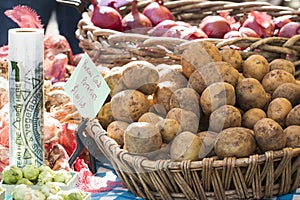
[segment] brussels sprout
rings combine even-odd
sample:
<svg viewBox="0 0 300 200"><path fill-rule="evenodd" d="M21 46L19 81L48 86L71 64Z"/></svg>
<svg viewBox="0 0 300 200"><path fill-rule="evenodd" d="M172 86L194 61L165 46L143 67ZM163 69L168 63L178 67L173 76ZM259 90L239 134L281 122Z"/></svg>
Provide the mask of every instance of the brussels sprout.
<svg viewBox="0 0 300 200"><path fill-rule="evenodd" d="M2 178L4 183L9 184L14 184L23 177L23 174L21 169L14 165L10 166L8 166L3 169L2 174Z"/></svg>
<svg viewBox="0 0 300 200"><path fill-rule="evenodd" d="M86 196L86 195L82 190L78 189L75 189L71 191L70 192L68 195L68 199L71 200L83 200Z"/></svg>
<svg viewBox="0 0 300 200"><path fill-rule="evenodd" d="M25 165L22 170L23 172L23 177L26 178L31 181L36 181L38 177L40 172L38 167L34 164L28 164L30 165Z"/></svg>
<svg viewBox="0 0 300 200"><path fill-rule="evenodd" d="M56 195L51 195L47 197L47 200L65 200L67 199L63 199L65 198L59 195L55 194Z"/></svg>
<svg viewBox="0 0 300 200"><path fill-rule="evenodd" d="M72 176L70 172L66 170L62 169L59 170L55 171L54 172L54 180L52 181L56 182L67 183L71 180Z"/></svg>
<svg viewBox="0 0 300 200"><path fill-rule="evenodd" d="M53 171L50 167L45 164L41 165L40 164L39 169L40 173L44 171Z"/></svg>
<svg viewBox="0 0 300 200"><path fill-rule="evenodd" d="M15 183L19 185L19 184L32 185L34 184L29 180L25 178L22 178L20 179Z"/></svg>
<svg viewBox="0 0 300 200"><path fill-rule="evenodd" d="M37 184L40 185L46 184L48 182L53 182L53 172L51 171L44 171L40 173L38 177L38 181Z"/></svg>
<svg viewBox="0 0 300 200"><path fill-rule="evenodd" d="M44 186L43 184L39 190L40 191L47 197L51 196L49 195L54 195L61 191L61 189L56 183L52 182L47 182Z"/></svg>

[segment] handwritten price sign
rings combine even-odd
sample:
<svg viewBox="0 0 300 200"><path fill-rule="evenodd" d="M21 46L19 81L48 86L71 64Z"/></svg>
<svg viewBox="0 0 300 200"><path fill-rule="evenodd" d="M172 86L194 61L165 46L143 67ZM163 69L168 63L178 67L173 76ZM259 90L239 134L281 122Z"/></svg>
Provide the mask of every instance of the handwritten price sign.
<svg viewBox="0 0 300 200"><path fill-rule="evenodd" d="M64 86L64 89L67 93L78 110L82 117L87 118L93 119L97 114L101 108L110 92L110 89L95 65L88 55L85 53L76 68L67 82Z"/></svg>

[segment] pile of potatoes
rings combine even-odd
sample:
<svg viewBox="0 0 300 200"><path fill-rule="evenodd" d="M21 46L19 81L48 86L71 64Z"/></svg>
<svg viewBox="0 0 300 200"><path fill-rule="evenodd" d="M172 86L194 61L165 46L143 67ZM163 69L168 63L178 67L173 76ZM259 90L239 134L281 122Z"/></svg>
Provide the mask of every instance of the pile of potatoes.
<svg viewBox="0 0 300 200"><path fill-rule="evenodd" d="M192 41L189 45L177 47L182 59L180 64L169 65L165 64L154 65L146 61L133 61L123 66L112 68L103 75L111 90L110 96L99 112L97 117L100 123L107 131L107 135L115 140L120 147L133 154L140 154L146 156L150 159L170 159L174 161L191 160L200 160L205 157L214 156L221 158L233 156L238 158L273 150L278 150L288 147L296 148L300 146L300 82L294 78L295 68L293 63L284 59L277 59L269 62L262 55L253 55L244 60L238 52L232 49L219 49L209 41Z"/></svg>

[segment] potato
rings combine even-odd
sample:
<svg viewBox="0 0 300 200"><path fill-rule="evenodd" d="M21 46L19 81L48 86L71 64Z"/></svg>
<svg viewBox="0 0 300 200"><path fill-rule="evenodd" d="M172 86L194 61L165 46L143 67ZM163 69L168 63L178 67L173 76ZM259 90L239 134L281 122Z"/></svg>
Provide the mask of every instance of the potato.
<svg viewBox="0 0 300 200"><path fill-rule="evenodd" d="M252 154L253 154L256 149L256 144L254 136L252 131L253 130L242 127L233 127L225 129L218 134L216 142L214 146L214 150L217 156L221 158L228 157L246 157Z"/></svg>
<svg viewBox="0 0 300 200"><path fill-rule="evenodd" d="M254 126L257 121L259 121L259 120L267 117L267 115L264 110L263 110L259 108L252 108L248 110L242 115L242 126L246 128L253 129Z"/></svg>
<svg viewBox="0 0 300 200"><path fill-rule="evenodd" d="M170 99L173 94L174 91L180 88L173 83L175 82L168 81L164 81L166 82L162 82L158 83L157 88L154 94L153 95L153 101L154 105L153 105L155 112L160 113L158 114L166 115L167 113L170 109Z"/></svg>
<svg viewBox="0 0 300 200"><path fill-rule="evenodd" d="M300 146L300 126L298 125L292 125L290 126L289 126L284 129L284 133L285 133L287 138L286 143L286 147L297 148L299 148Z"/></svg>
<svg viewBox="0 0 300 200"><path fill-rule="evenodd" d="M262 152L264 152L272 150L279 150L285 147L286 141L286 135L283 131L282 127L275 121L273 119L267 118L263 118L256 123L253 128L256 141L259 148Z"/></svg>
<svg viewBox="0 0 300 200"><path fill-rule="evenodd" d="M209 118L209 130L217 133L221 132L224 129L231 127L240 127L241 125L242 117L240 111L235 107L231 105L224 105L212 112Z"/></svg>
<svg viewBox="0 0 300 200"><path fill-rule="evenodd" d="M296 106L292 108L292 109L288 114L286 118L286 126L295 125L300 125L300 104Z"/></svg>
<svg viewBox="0 0 300 200"><path fill-rule="evenodd" d="M121 121L114 121L108 125L107 128L107 136L108 136L116 141L118 145L120 145L121 149L124 145L124 137L125 131L129 124L129 123Z"/></svg>
<svg viewBox="0 0 300 200"><path fill-rule="evenodd" d="M294 83L284 83L280 85L275 89L275 90L272 95L272 99L274 99L280 97L288 99L292 104L294 106L298 105L300 102L300 85L298 85Z"/></svg>
<svg viewBox="0 0 300 200"><path fill-rule="evenodd" d="M190 76L195 70L200 68L206 64L211 62L218 61L222 61L222 56L216 46L210 42L206 41L192 41L194 42L189 42L189 46L188 44L187 47L183 52L181 58L181 63L183 71L183 73L188 79Z"/></svg>
<svg viewBox="0 0 300 200"><path fill-rule="evenodd" d="M248 110L252 108L262 108L270 101L271 97L268 93L266 93L260 82L256 79L252 78L245 78L238 82L238 83L235 89L236 91L237 104L241 109L245 111Z"/></svg>
<svg viewBox="0 0 300 200"><path fill-rule="evenodd" d="M261 55L256 54L248 57L244 62L242 66L243 71L243 75L247 78L254 78L258 80L259 81L261 81L266 74L270 71L270 67L268 62L265 57Z"/></svg>
<svg viewBox="0 0 300 200"><path fill-rule="evenodd" d="M189 160L194 161L199 160L199 154L200 148L202 144L200 139L197 135L193 133L188 131L184 131L177 135L173 140L171 144L170 151L170 157L172 161L180 161Z"/></svg>
<svg viewBox="0 0 300 200"><path fill-rule="evenodd" d="M205 65L199 69L195 70L191 75L188 82L190 87L191 87L196 90L199 94L201 94L205 88L213 83L218 82L226 82L234 86L237 84L239 77L239 72L227 62L213 62Z"/></svg>
<svg viewBox="0 0 300 200"><path fill-rule="evenodd" d="M109 124L114 121L114 118L112 113L111 102L108 102L104 104L101 108L97 115L97 118L99 122L105 130Z"/></svg>
<svg viewBox="0 0 300 200"><path fill-rule="evenodd" d="M163 119L156 123L155 125L159 130L162 136L162 139L164 143L168 143L173 140L173 139L178 133L182 132L180 124L177 120L173 119Z"/></svg>
<svg viewBox="0 0 300 200"><path fill-rule="evenodd" d="M205 89L201 95L200 100L200 104L204 114L209 116L211 112L224 105L235 105L236 101L235 89L234 88L231 84L224 82L218 82L210 85Z"/></svg>
<svg viewBox="0 0 300 200"><path fill-rule="evenodd" d="M284 59L279 58L277 59L276 59L270 62L270 70L281 69L286 71L292 74L293 76L295 73L295 66L291 61Z"/></svg>
<svg viewBox="0 0 300 200"><path fill-rule="evenodd" d="M107 73L104 77L104 79L108 85L111 91L110 90L110 95L111 97L115 94L121 91L126 89L126 87L123 82L122 75L122 71L123 73L124 68L120 67L115 67Z"/></svg>
<svg viewBox="0 0 300 200"><path fill-rule="evenodd" d="M147 112L143 114L138 120L138 122L146 122L150 123L154 125L160 121L163 120L163 119L164 118L159 115L152 112Z"/></svg>
<svg viewBox="0 0 300 200"><path fill-rule="evenodd" d="M173 108L167 113L166 118L169 119L174 119L179 122L181 127L182 131L188 131L194 133L198 133L199 119L196 114L190 111L185 110L181 108Z"/></svg>
<svg viewBox="0 0 300 200"><path fill-rule="evenodd" d="M126 90L119 92L112 97L111 102L111 107L113 116L115 120L124 121L129 123L138 121L138 120L144 113L148 112L148 111L150 107L150 103L146 95L136 90Z"/></svg>
<svg viewBox="0 0 300 200"><path fill-rule="evenodd" d="M70 98L66 92L64 90L60 89L54 89L46 93L45 98L45 108L49 111L50 111L52 107L58 107L62 105L64 105L70 102ZM4 105L1 105L1 104L8 101L7 89L0 86L0 98L2 94L3 96L0 100L0 108ZM2 99L3 97L3 101Z"/></svg>
<svg viewBox="0 0 300 200"><path fill-rule="evenodd" d="M274 98L270 103L267 110L267 116L272 119L278 123L283 127L285 127L285 124L286 118L288 114L292 108L292 104L290 103L288 99L284 98Z"/></svg>
<svg viewBox="0 0 300 200"><path fill-rule="evenodd" d="M265 91L271 94L275 91L277 87L284 83L295 83L295 79L293 75L286 71L281 69L277 69L271 71L265 75L261 82L263 87L264 87Z"/></svg>
<svg viewBox="0 0 300 200"><path fill-rule="evenodd" d="M199 104L200 96L194 89L190 88L181 88L174 91L174 92L170 98L169 102L170 106L170 109L175 108L181 108L185 110L193 112L199 117L200 117L200 106Z"/></svg>
<svg viewBox="0 0 300 200"><path fill-rule="evenodd" d="M220 51L220 52L222 56L222 60L229 63L236 69L239 71L243 70L242 69L242 66L243 60L241 55L237 50L233 49L223 49L221 50Z"/></svg>
<svg viewBox="0 0 300 200"><path fill-rule="evenodd" d="M124 85L129 89L135 89L140 91L145 94L149 95L153 94L156 88L159 78L159 74L154 65L146 61L132 61L123 66L125 69L123 70L122 77Z"/></svg>
<svg viewBox="0 0 300 200"><path fill-rule="evenodd" d="M131 153L147 153L159 150L162 144L162 138L160 133L157 127L156 127L152 124L145 122L133 122L126 128L124 136L124 145L126 146L126 150Z"/></svg>
<svg viewBox="0 0 300 200"><path fill-rule="evenodd" d="M182 88L187 87L188 81L186 77L185 77L181 71L175 69L168 67L170 68L164 68L164 69L159 71L159 82L171 81L174 84L179 88Z"/></svg>
<svg viewBox="0 0 300 200"><path fill-rule="evenodd" d="M200 146L199 157L201 160L202 158L211 156L215 155L215 152L213 151L214 145L217 139L218 133L217 133L210 131L201 131L203 132L199 132L197 135L200 139L202 143L201 148Z"/></svg>

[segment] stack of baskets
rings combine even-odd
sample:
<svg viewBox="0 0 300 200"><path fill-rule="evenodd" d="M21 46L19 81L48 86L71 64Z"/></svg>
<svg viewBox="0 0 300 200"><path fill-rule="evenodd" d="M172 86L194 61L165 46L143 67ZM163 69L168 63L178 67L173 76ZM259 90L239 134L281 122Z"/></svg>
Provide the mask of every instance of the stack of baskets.
<svg viewBox="0 0 300 200"><path fill-rule="evenodd" d="M111 162L125 187L136 195L145 199L256 199L267 198L288 193L296 189L300 184L300 148L287 148L277 151L270 151L260 155L256 154L245 158L228 157L224 159L206 158L200 161L189 161L175 162L168 160L150 160L143 156L133 155L122 149L118 145L113 139L109 138L96 119L88 125L86 130L95 140L100 150ZM78 23L78 29L76 33L79 39L82 49L91 56L96 64L112 67L121 66L133 60L145 60L153 63L180 64L181 60L180 54L181 47L190 43L182 39L155 37L130 33L124 33L95 27L89 20L88 14L84 12L82 20ZM226 11L234 15L243 15L253 10L265 12L273 16L292 15L292 21L300 21L300 12L286 7L276 6L263 2L249 2L237 3L221 1L179 0L165 3L177 20L185 21L195 25L206 16ZM296 78L300 77L300 34L290 38L271 37L262 39L258 38L212 39L205 39L214 43L219 49L233 45L235 46L248 47L246 51L240 51L244 60L254 54L262 54L270 61L279 58L292 58L296 68ZM127 14L130 10L130 6L126 6L120 11ZM142 1L139 5L141 9L151 1Z"/></svg>

